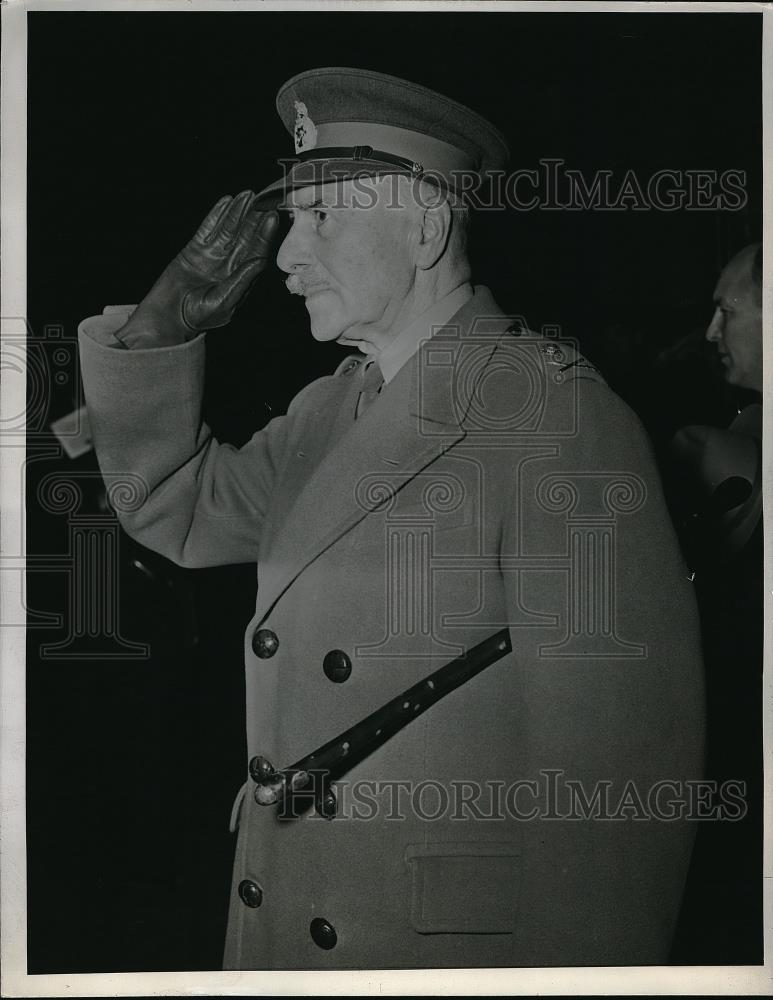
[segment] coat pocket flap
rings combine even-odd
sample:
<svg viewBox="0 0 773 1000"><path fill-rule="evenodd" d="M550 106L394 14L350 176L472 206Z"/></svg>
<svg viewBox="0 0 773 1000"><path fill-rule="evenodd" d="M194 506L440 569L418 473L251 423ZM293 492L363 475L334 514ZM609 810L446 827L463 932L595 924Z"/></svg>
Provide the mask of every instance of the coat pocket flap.
<svg viewBox="0 0 773 1000"><path fill-rule="evenodd" d="M405 853L411 880L410 905L410 923L418 933L510 933L514 932L521 870L520 847L514 842L493 842L489 843L439 843L409 846Z"/></svg>

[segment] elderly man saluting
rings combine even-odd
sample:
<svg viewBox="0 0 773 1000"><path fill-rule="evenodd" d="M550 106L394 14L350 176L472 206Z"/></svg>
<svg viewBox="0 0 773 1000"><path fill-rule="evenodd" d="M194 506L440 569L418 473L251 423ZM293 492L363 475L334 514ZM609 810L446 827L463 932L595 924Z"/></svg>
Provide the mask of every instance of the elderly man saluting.
<svg viewBox="0 0 773 1000"><path fill-rule="evenodd" d="M276 105L297 149L282 179L263 192L222 199L138 307L84 321L81 331L83 377L100 463L105 474L131 472L142 480L142 497L120 517L129 534L185 567L257 561L258 599L245 641L249 759L232 819L238 835L225 959L227 969L358 968L659 963L666 960L691 848L684 782L701 777L702 690L694 605L645 436L637 420L572 345L536 338L504 317L486 287L472 284L466 252L466 189L506 165L502 135L472 111L421 86L363 70L328 68L300 74L281 88ZM201 417L205 331L223 325L269 257L278 203L292 225L276 256L291 292L304 295L314 337L358 349L333 374L314 381L241 449L215 441Z"/></svg>

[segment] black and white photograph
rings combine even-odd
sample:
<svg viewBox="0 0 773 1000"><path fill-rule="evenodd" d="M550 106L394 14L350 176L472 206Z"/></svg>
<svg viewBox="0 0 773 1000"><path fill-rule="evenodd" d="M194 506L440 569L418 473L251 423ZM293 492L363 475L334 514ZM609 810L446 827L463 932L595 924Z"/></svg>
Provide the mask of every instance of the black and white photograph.
<svg viewBox="0 0 773 1000"><path fill-rule="evenodd" d="M764 387L771 374L771 285L763 218L772 208L762 123L771 119L770 9L761 4L299 3L3 3L1 551L3 996L251 994L769 993L771 900L764 895L764 776L772 692L765 657L772 611L766 575L762 503L771 487Z"/></svg>

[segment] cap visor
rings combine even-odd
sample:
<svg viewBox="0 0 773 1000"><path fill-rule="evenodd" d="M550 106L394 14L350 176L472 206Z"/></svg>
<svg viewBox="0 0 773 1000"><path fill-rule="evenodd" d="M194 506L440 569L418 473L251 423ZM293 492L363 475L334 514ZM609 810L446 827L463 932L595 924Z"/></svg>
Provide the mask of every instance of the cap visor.
<svg viewBox="0 0 773 1000"><path fill-rule="evenodd" d="M352 180L359 178L393 175L412 176L410 171L382 161L364 159L355 161L350 159L334 160L327 159L296 162L284 177L270 184L257 194L255 204L262 208L280 208L288 192L301 188Z"/></svg>

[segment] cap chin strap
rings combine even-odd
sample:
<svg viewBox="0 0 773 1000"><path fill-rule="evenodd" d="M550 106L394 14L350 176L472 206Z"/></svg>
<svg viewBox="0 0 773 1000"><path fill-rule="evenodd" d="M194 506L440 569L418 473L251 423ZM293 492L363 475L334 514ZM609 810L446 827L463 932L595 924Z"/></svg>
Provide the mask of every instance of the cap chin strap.
<svg viewBox="0 0 773 1000"><path fill-rule="evenodd" d="M294 158L288 158L287 162L305 162L311 160L342 160L365 161L376 161L400 167L416 178L422 177L425 167L420 163L364 145L349 147L327 147L317 148L297 153Z"/></svg>

